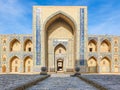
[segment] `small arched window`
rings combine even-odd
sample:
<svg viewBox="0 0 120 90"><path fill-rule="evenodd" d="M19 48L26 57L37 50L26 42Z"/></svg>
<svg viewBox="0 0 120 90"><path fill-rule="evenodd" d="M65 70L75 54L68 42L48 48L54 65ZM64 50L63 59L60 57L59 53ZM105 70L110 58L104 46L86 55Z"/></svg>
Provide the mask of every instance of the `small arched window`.
<svg viewBox="0 0 120 90"><path fill-rule="evenodd" d="M6 47L3 47L3 51L6 51Z"/></svg>
<svg viewBox="0 0 120 90"><path fill-rule="evenodd" d="M3 43L6 43L6 40L4 38Z"/></svg>
<svg viewBox="0 0 120 90"><path fill-rule="evenodd" d="M59 53L61 53L61 49L59 49Z"/></svg>
<svg viewBox="0 0 120 90"><path fill-rule="evenodd" d="M105 64L105 61L103 61L103 64Z"/></svg>

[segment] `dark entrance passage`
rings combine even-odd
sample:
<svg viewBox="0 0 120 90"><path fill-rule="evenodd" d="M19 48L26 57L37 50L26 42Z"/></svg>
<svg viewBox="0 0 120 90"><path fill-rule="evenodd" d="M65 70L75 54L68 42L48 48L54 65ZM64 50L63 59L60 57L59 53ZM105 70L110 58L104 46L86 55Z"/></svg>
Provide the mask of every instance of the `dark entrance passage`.
<svg viewBox="0 0 120 90"><path fill-rule="evenodd" d="M63 60L58 60L57 63L57 71L63 71Z"/></svg>

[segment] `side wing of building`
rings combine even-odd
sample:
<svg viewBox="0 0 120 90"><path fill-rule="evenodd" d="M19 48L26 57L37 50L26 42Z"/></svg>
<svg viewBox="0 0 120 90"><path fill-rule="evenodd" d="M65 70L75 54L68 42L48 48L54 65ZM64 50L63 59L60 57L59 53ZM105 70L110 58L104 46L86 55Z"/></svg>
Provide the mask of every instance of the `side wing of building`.
<svg viewBox="0 0 120 90"><path fill-rule="evenodd" d="M17 73L32 72L33 66L33 44L32 35L24 35L20 34L22 35L16 34L12 34L10 35L0 35L0 68L1 73L8 73L12 72Z"/></svg>
<svg viewBox="0 0 120 90"><path fill-rule="evenodd" d="M120 72L120 48L119 50L120 46L120 38L119 36L105 35L89 35L88 40L88 56L87 67L88 65L87 71L89 72L93 72L93 73L97 72L102 73L113 73Z"/></svg>

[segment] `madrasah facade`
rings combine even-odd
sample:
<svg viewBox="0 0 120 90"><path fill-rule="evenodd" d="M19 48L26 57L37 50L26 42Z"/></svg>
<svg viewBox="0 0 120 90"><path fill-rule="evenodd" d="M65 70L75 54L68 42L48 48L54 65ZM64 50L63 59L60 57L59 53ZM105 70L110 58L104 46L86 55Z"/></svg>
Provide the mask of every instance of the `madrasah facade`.
<svg viewBox="0 0 120 90"><path fill-rule="evenodd" d="M33 6L33 30L32 34L8 34L0 35L0 72L8 74L13 73L18 73L16 74L25 73L38 73L42 70L40 68L44 66L48 68L48 73L73 73L75 70L75 66L80 67L80 71L84 73L119 73L120 71L120 36L106 35L89 35L88 32L88 20L87 7L85 6Z"/></svg>

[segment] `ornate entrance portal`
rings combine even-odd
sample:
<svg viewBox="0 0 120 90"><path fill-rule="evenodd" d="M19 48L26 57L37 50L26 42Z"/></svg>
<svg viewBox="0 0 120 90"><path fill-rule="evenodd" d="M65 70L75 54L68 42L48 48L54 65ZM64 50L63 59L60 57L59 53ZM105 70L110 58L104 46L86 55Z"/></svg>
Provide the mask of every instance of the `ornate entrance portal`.
<svg viewBox="0 0 120 90"><path fill-rule="evenodd" d="M46 36L45 39L45 43L46 51L45 49L46 57L45 55L46 61L46 65L48 68L48 72L56 72L61 71L65 72L70 71L68 72L72 71L73 73L75 61L75 46L76 48L75 41L75 27L73 22L70 18L65 15L61 13L57 13L59 14L56 14L47 21L45 29L46 29L45 36Z"/></svg>

